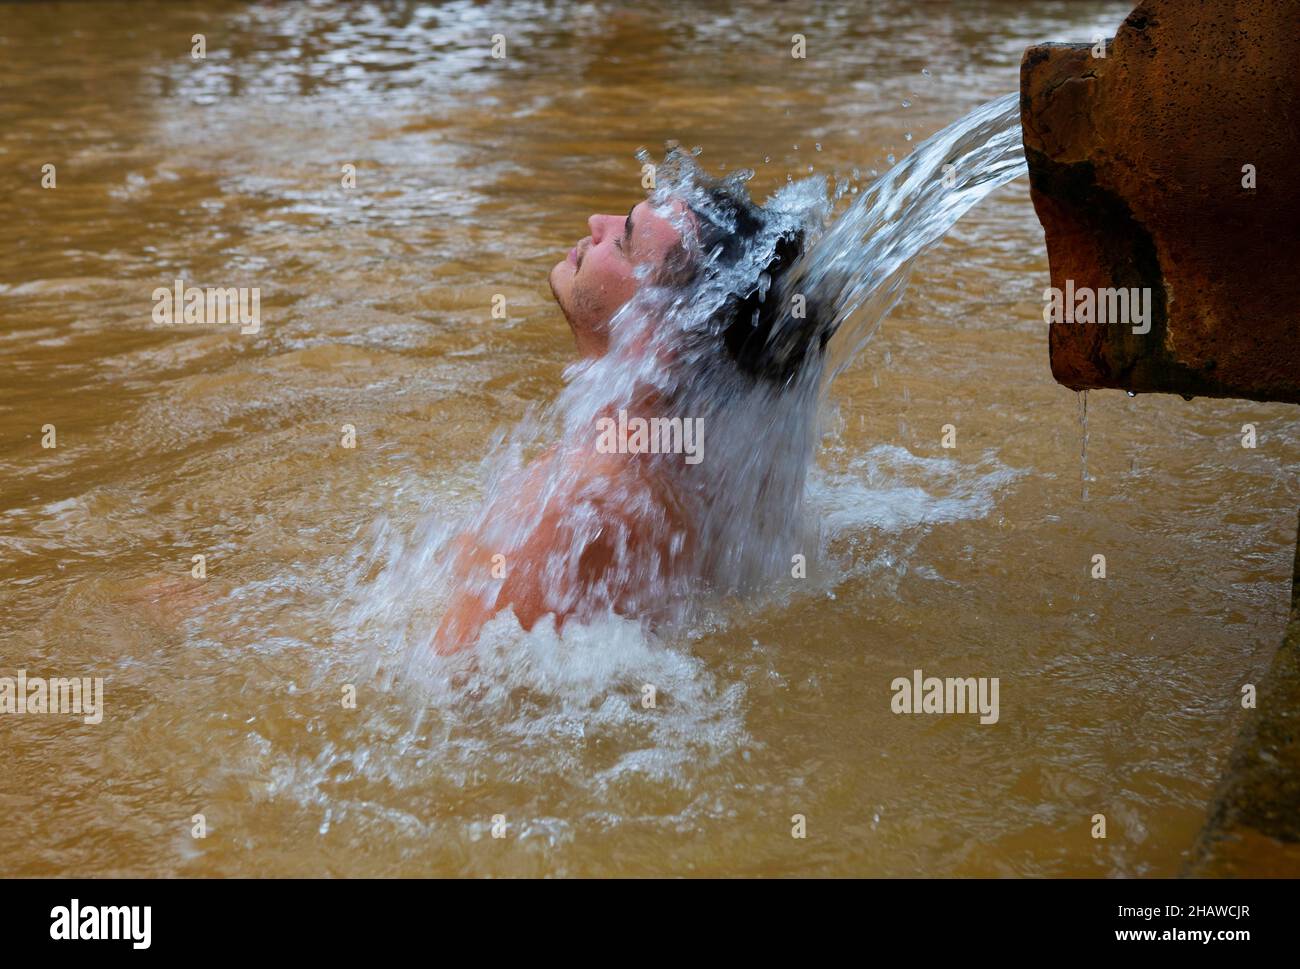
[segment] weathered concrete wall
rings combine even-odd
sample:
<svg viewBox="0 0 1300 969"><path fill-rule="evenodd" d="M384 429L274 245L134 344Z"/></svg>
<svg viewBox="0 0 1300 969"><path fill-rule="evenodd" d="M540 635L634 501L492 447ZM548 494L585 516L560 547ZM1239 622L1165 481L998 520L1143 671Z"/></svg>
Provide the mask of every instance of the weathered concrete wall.
<svg viewBox="0 0 1300 969"><path fill-rule="evenodd" d="M1259 685L1256 708L1238 742L1205 827L1194 850L1189 872L1198 875L1295 875L1300 872L1300 542L1295 556L1290 619L1286 636L1263 683Z"/></svg>
<svg viewBox="0 0 1300 969"><path fill-rule="evenodd" d="M1103 388L1300 402L1300 55L1300 0L1144 0L1121 25L1102 58L1093 56L1092 44L1035 46L1027 50L1021 65L1021 114L1033 201L1045 231L1053 287L1150 287L1153 317L1150 332L1136 335L1130 326L1053 322L1048 338L1054 378L1072 389ZM1255 188L1243 187L1246 165L1254 166Z"/></svg>

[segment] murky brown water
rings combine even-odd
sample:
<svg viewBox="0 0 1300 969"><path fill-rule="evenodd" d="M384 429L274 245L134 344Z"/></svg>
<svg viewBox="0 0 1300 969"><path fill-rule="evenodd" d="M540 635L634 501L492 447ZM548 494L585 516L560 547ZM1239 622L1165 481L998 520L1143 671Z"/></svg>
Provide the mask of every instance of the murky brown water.
<svg viewBox="0 0 1300 969"><path fill-rule="evenodd" d="M548 873L1175 874L1185 859L1240 721L1239 685L1260 678L1281 635L1294 531L1300 427L1286 406L1094 393L1089 401L1088 499L1081 500L1079 401L1049 376L1041 302L1046 257L1023 179L997 191L920 263L907 297L837 388L838 409L812 487L836 562L792 600L761 601L687 640L656 644L617 622L572 641L509 635L482 653L487 694L469 698L435 673L426 683L394 678L391 653L350 635L355 572L374 545L375 521L410 535L430 495L449 512L472 507L489 437L556 392L572 345L543 280L595 211L622 212L640 193L634 150L672 138L703 147L708 169L755 167L757 195L809 170L866 173L981 102L1014 89L1026 44L1112 34L1127 4L1006 2L947 6L897 2L802 13L790 6L601 8L587 5L39 4L6 8L0 33L0 675L104 676L107 713L99 726L56 715L0 716L0 874L351 874ZM1000 677L1000 722L891 714L889 682L919 667L931 675ZM262 330L152 325L152 290L179 277L196 284L262 288ZM640 709L643 682L660 686L660 709ZM808 36L808 59L789 58L791 33ZM207 555L208 579L189 579L192 554ZM1093 554L1106 554L1109 578L1088 578ZM507 36L507 59L487 56L493 33ZM1095 813L1108 815L1108 840L1089 837ZM1260 447L1240 446L1244 422L1258 425ZM207 60L190 59L193 33L206 34ZM957 426L957 450L940 448L941 426ZM490 318L495 293L506 295L509 320ZM341 425L356 426L358 448L339 447ZM806 815L808 838L791 838L791 815ZM356 189L340 188L340 167L356 165ZM40 187L43 164L56 165L57 189ZM358 709L339 702L346 683L358 685ZM58 448L41 448L45 424L56 425ZM510 823L506 839L490 837L494 815Z"/></svg>

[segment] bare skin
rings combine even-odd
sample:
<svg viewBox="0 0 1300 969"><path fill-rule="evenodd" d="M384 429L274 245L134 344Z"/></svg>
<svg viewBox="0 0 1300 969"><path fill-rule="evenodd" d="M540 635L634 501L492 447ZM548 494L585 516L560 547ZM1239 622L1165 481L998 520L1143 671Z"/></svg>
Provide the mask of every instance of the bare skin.
<svg viewBox="0 0 1300 969"><path fill-rule="evenodd" d="M667 575L690 547L690 537L670 487L640 455L601 454L593 446L562 451L555 447L528 466L503 500L487 510L485 523L478 532L461 534L453 542L453 569L459 584L435 634L432 646L441 655L471 647L487 621L509 608L527 631L546 615L554 616L558 627L571 618L586 620L607 606L623 614L644 613L649 605L638 600L639 585L649 575ZM626 216L592 215L588 222L590 231L549 274L550 289L573 331L580 356L598 358L608 351L610 322L642 282L682 247L682 236L672 221L684 211L679 202L667 213L656 212L649 202L640 202ZM486 536L495 523L505 520L535 522L520 546L503 554ZM479 593L498 553L504 555L505 579L490 603Z"/></svg>

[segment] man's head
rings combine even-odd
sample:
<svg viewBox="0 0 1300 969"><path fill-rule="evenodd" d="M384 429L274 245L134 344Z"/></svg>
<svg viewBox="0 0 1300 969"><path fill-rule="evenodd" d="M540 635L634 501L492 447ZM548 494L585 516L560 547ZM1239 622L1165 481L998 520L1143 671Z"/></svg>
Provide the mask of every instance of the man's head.
<svg viewBox="0 0 1300 969"><path fill-rule="evenodd" d="M551 289L574 332L580 354L590 357L603 356L609 345L609 323L643 283L686 286L739 265L767 227L770 214L749 200L742 187L717 181L695 192L689 205L679 197L660 207L648 200L634 205L627 216L593 215L588 222L592 234L579 242L549 274ZM791 228L775 236L772 254L730 291L704 328L745 375L785 384L799 370L818 325L811 312L792 325L781 278L802 252L803 232ZM819 348L824 346L829 334L821 333Z"/></svg>
<svg viewBox="0 0 1300 969"><path fill-rule="evenodd" d="M578 242L551 272L548 280L555 298L573 330L580 354L590 357L600 356L607 350L610 321L644 281L656 281L666 267L684 258L683 219L690 217L684 203L675 200L667 207L658 209L648 200L635 204L626 216L593 214L588 221L590 235Z"/></svg>

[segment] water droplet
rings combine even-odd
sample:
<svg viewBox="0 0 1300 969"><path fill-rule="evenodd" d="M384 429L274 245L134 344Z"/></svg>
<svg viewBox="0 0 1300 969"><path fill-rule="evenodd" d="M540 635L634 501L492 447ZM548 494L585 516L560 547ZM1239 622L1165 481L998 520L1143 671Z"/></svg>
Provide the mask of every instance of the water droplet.
<svg viewBox="0 0 1300 969"><path fill-rule="evenodd" d="M807 170L810 172L814 172L814 167L813 165L809 165Z"/></svg>
<svg viewBox="0 0 1300 969"><path fill-rule="evenodd" d="M887 160L892 166L896 161L895 154L891 153L887 155Z"/></svg>
<svg viewBox="0 0 1300 969"><path fill-rule="evenodd" d="M901 102L901 106L904 108L909 108L911 105L911 101L908 99L906 99Z"/></svg>
<svg viewBox="0 0 1300 969"><path fill-rule="evenodd" d="M770 163L770 156L765 156L764 159L764 164L766 164Z"/></svg>
<svg viewBox="0 0 1300 969"><path fill-rule="evenodd" d="M927 77L932 77L931 71L927 68L923 68L921 73Z"/></svg>
<svg viewBox="0 0 1300 969"><path fill-rule="evenodd" d="M793 146L793 150L797 151L799 150L799 146L796 144L794 145Z"/></svg>
<svg viewBox="0 0 1300 969"><path fill-rule="evenodd" d="M909 142L913 140L913 136L910 131L905 133L905 140L909 141Z"/></svg>
<svg viewBox="0 0 1300 969"><path fill-rule="evenodd" d="M822 151L822 147L821 143L815 143L815 150L819 152Z"/></svg>
<svg viewBox="0 0 1300 969"><path fill-rule="evenodd" d="M691 154L694 156L699 156L703 150L701 146L696 146L691 149Z"/></svg>
<svg viewBox="0 0 1300 969"><path fill-rule="evenodd" d="M1129 390L1130 391L1126 391L1128 397L1132 398L1137 396L1136 392Z"/></svg>

